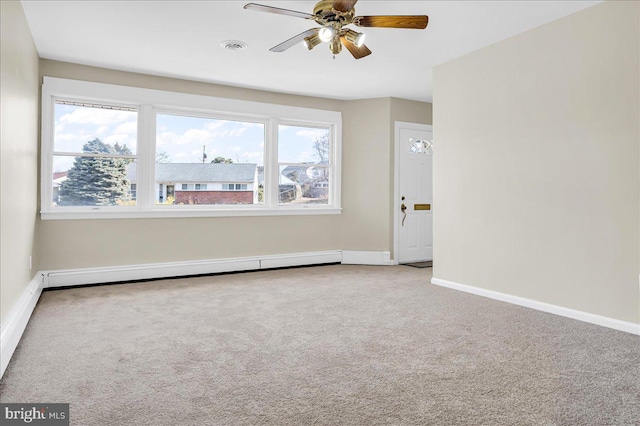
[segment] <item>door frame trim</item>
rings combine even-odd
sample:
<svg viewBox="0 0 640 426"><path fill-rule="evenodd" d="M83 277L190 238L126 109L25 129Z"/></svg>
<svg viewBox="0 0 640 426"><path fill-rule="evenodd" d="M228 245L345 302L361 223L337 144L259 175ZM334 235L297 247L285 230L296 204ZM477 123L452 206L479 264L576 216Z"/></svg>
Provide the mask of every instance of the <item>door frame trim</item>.
<svg viewBox="0 0 640 426"><path fill-rule="evenodd" d="M393 198L391 204L393 211L393 257L392 262L395 266L399 264L399 228L398 224L399 220L399 209L396 208L396 201L400 195L399 192L399 172L400 150L400 129L404 129L424 131L433 131L433 125L398 121L394 121L394 159Z"/></svg>

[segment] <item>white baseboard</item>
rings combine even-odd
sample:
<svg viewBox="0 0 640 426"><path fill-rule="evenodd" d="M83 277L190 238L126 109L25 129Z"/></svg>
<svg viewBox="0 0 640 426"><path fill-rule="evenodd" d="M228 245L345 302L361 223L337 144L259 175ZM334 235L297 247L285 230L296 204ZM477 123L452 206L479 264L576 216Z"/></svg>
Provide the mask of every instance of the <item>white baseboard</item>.
<svg viewBox="0 0 640 426"><path fill-rule="evenodd" d="M302 253L265 256L260 257L260 269L265 269L285 267L334 263L339 263L342 259L342 255L340 251L328 251L324 252L320 252Z"/></svg>
<svg viewBox="0 0 640 426"><path fill-rule="evenodd" d="M390 258L390 251L342 251L342 263L345 264L374 265L392 265L393 263Z"/></svg>
<svg viewBox="0 0 640 426"><path fill-rule="evenodd" d="M38 272L30 282L3 322L0 327L0 378L2 377L17 346L26 328L28 322L40 296L44 285L44 273Z"/></svg>
<svg viewBox="0 0 640 426"><path fill-rule="evenodd" d="M46 288L138 280L229 272L256 270L283 267L333 263L341 262L341 251L327 251L261 256L241 258L213 259L209 260L136 265L51 271L46 272L47 279Z"/></svg>
<svg viewBox="0 0 640 426"><path fill-rule="evenodd" d="M562 316L593 324L602 326L633 334L640 335L640 324L624 321L563 307L512 295L453 282L436 278L432 278L431 283L440 286L465 292L509 303L537 310Z"/></svg>

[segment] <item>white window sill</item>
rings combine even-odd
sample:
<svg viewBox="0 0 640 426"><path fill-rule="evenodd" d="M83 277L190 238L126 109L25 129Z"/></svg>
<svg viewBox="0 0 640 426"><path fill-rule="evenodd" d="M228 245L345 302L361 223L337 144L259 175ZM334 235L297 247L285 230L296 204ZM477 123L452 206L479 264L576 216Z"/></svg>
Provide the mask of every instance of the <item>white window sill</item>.
<svg viewBox="0 0 640 426"><path fill-rule="evenodd" d="M192 209L157 209L144 211L131 209L127 211L123 210L103 209L105 210L83 210L47 211L41 211L40 215L42 220L81 220L104 219L143 219L166 218L196 218L221 217L278 216L311 215L332 215L341 214L342 208L328 207L308 206L310 207L285 207L277 209Z"/></svg>

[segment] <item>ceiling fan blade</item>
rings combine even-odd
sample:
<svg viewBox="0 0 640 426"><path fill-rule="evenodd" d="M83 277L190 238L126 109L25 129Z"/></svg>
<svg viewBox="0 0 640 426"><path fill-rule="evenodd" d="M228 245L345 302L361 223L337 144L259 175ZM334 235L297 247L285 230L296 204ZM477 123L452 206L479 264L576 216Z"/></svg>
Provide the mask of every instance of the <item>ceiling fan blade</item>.
<svg viewBox="0 0 640 426"><path fill-rule="evenodd" d="M353 9L354 6L358 0L334 0L333 6L333 10L334 9L341 12L348 12Z"/></svg>
<svg viewBox="0 0 640 426"><path fill-rule="evenodd" d="M319 30L319 28L312 28L289 39L280 44L275 46L269 50L273 52L282 52L299 43L305 38L312 35L317 33Z"/></svg>
<svg viewBox="0 0 640 426"><path fill-rule="evenodd" d="M372 53L365 45L359 47L354 44L348 40L343 36L340 37L342 43L349 51L355 59L360 59L369 55Z"/></svg>
<svg viewBox="0 0 640 426"><path fill-rule="evenodd" d="M253 3L249 3L244 6L244 9L253 10L263 12L267 12L282 15L297 17L307 19L314 19L315 16L307 13L286 9L269 6Z"/></svg>
<svg viewBox="0 0 640 426"><path fill-rule="evenodd" d="M353 24L362 27L377 27L396 28L419 29L425 29L428 24L428 16L424 15L404 15L400 16L362 16L354 18Z"/></svg>

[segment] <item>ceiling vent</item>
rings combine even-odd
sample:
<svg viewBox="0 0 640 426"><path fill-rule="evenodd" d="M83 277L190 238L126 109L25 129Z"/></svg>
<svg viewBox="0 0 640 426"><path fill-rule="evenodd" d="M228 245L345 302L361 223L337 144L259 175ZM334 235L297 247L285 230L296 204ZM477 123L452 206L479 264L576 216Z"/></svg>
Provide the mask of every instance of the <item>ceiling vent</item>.
<svg viewBox="0 0 640 426"><path fill-rule="evenodd" d="M226 50L237 51L246 50L248 46L247 45L247 44L241 41L235 40L226 40L221 43L221 47Z"/></svg>

